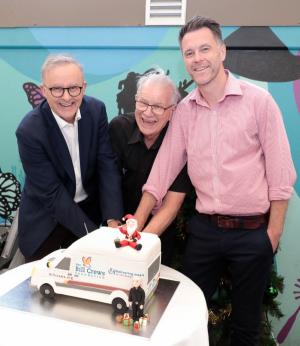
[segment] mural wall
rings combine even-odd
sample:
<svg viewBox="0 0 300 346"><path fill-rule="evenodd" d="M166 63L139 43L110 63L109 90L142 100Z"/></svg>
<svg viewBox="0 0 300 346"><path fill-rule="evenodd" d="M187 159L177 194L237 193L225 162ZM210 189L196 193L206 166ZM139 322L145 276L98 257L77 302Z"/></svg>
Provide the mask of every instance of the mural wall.
<svg viewBox="0 0 300 346"><path fill-rule="evenodd" d="M119 114L133 112L137 78L156 66L163 68L176 82L182 95L186 95L194 86L184 68L177 42L178 27L126 27L86 28L30 28L0 29L0 190L0 215L3 223L11 221L19 202L20 190L24 180L24 175L19 158L15 135L15 131L23 116L43 99L39 91L40 77L40 67L48 53L63 52L71 53L83 64L88 84L87 93L100 99L105 102L109 119ZM223 34L228 47L226 66L240 78L250 80L269 90L281 108L292 151L294 161L299 177L300 175L300 27L223 27ZM276 335L280 344L287 345L300 345L300 317L296 317L300 309L300 254L299 250L300 234L299 230L300 218L300 178L295 185L295 193L290 203L284 234L276 261L279 274L285 277L285 293L279 298L282 303L281 308L285 316L279 321L273 322Z"/></svg>

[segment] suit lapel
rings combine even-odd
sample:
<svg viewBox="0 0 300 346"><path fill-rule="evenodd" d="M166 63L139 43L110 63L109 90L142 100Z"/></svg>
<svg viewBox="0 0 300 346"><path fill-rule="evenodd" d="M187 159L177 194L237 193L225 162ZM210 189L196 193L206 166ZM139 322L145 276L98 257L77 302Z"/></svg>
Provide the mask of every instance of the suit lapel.
<svg viewBox="0 0 300 346"><path fill-rule="evenodd" d="M78 131L79 149L80 157L81 171L82 181L84 181L88 164L88 160L90 145L90 141L92 137L92 130L93 124L92 126L91 118L88 113L89 113L88 107L86 107L86 102L84 98L83 100L81 108L80 106L81 118L78 123Z"/></svg>
<svg viewBox="0 0 300 346"><path fill-rule="evenodd" d="M47 103L42 106L42 113L44 117L46 123L49 130L49 140L51 147L51 149L59 163L65 170L69 176L72 181L76 184L75 175L73 165L69 151L66 142L60 129Z"/></svg>

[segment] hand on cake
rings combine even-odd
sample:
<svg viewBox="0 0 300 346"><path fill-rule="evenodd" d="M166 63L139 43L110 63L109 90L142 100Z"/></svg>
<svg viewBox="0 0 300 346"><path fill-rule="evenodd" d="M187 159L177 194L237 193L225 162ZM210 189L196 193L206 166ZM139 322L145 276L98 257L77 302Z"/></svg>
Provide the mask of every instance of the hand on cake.
<svg viewBox="0 0 300 346"><path fill-rule="evenodd" d="M120 225L120 221L115 219L110 219L106 221L108 222L107 223L108 227L114 228L118 228Z"/></svg>

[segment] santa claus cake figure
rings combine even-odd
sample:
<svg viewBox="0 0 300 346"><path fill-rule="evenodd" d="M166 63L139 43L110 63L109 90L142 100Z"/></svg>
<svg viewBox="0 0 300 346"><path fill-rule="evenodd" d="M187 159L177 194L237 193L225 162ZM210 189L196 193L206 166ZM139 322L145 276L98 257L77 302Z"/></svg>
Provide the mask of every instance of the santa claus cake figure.
<svg viewBox="0 0 300 346"><path fill-rule="evenodd" d="M126 221L126 225L123 225L119 227L120 232L125 235L125 239L121 240L119 239L115 239L115 245L117 248L127 246L129 246L136 250L140 250L142 248L142 244L141 244L137 242L141 237L140 233L137 231L138 223L136 219L130 214L128 214L122 219Z"/></svg>

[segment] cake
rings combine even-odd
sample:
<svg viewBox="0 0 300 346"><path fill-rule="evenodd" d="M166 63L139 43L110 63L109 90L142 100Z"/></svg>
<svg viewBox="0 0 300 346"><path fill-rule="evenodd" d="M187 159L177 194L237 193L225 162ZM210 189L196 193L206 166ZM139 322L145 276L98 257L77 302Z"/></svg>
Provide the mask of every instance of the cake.
<svg viewBox="0 0 300 346"><path fill-rule="evenodd" d="M128 294L134 278L140 278L141 286L144 290L146 303L157 287L160 273L161 255L161 246L159 236L148 233L139 233L139 239L134 240L140 246L125 246L124 240L129 240L122 229L102 227L75 241L69 248L55 251L37 262L33 269L31 279L31 285L37 288L43 296L52 297L56 294L60 294L112 304L115 311L121 313L127 311L128 305ZM118 239L123 246L117 246Z"/></svg>

